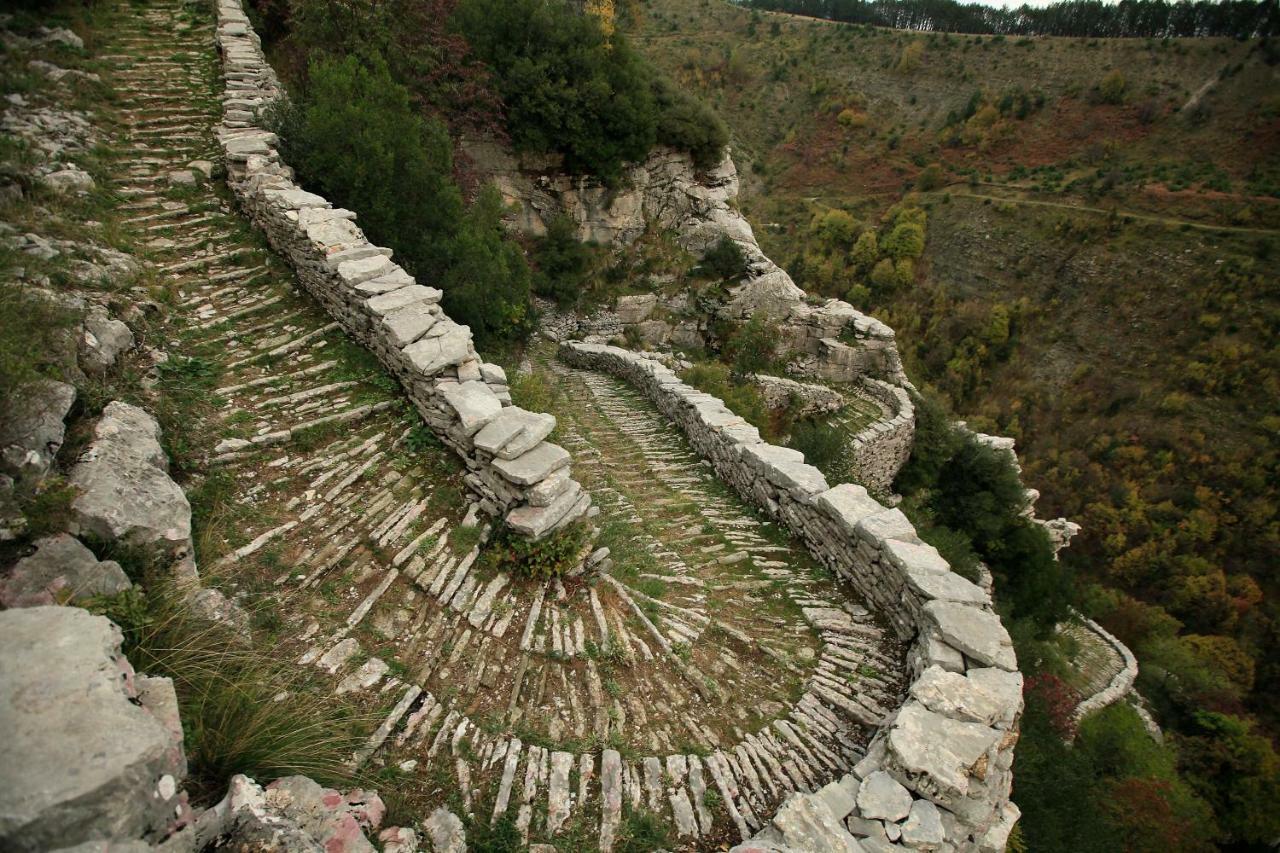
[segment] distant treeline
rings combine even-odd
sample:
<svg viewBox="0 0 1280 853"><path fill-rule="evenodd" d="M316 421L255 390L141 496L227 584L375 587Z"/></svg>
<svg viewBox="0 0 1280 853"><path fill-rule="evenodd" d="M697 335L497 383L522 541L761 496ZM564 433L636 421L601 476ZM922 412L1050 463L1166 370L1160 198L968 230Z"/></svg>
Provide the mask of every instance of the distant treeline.
<svg viewBox="0 0 1280 853"><path fill-rule="evenodd" d="M1121 0L1117 4L1093 0L1064 0L1045 7L1000 8L947 0L739 0L749 8L790 13L837 21L912 30L983 34L1085 37L1141 37L1148 38L1220 36L1243 38L1280 35L1280 17L1277 0L1177 0Z"/></svg>

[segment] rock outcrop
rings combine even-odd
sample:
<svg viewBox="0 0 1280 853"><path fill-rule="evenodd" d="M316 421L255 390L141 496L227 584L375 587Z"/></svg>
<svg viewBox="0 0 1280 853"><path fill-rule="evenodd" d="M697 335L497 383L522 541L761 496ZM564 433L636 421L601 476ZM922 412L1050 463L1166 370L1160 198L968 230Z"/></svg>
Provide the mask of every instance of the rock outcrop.
<svg viewBox="0 0 1280 853"><path fill-rule="evenodd" d="M184 810L178 786L186 771L180 726L175 733L176 699L168 679L139 679L120 651L121 631L108 620L77 608L36 607L0 612L0 732L0 849L19 851L41 851L98 840L159 838Z"/></svg>
<svg viewBox="0 0 1280 853"><path fill-rule="evenodd" d="M38 480L48 473L65 437L64 420L70 411L76 397L75 387L49 379L25 386L20 397L5 401L0 416L0 471L18 480Z"/></svg>
<svg viewBox="0 0 1280 853"><path fill-rule="evenodd" d="M739 185L736 167L728 152L715 168L699 173L688 154L660 148L626 171L619 190L586 177L565 175L556 156L514 156L496 141L468 139L463 146L478 177L494 182L514 209L510 226L527 236L544 234L548 219L564 213L577 221L580 238L610 245L626 245L640 237L651 224L670 231L684 249L699 256L725 236L738 244L746 258L747 276L733 286L720 314L737 321L759 313L776 321L793 373L846 382L868 375L907 385L892 329L837 299L811 304L808 296L760 248L749 223L736 207ZM620 298L616 320L623 328L636 328L643 341L655 345L701 346L705 341L706 320L684 310L671 323L649 319L655 303L648 294Z"/></svg>
<svg viewBox="0 0 1280 853"><path fill-rule="evenodd" d="M35 541L35 552L17 562L7 577L0 579L0 605L9 608L80 602L95 596L114 595L129 588L131 583L118 563L111 561L99 561L94 554L77 539L67 534L61 533Z"/></svg>
<svg viewBox="0 0 1280 853"><path fill-rule="evenodd" d="M191 508L184 493L168 475L168 460L160 443L160 429L156 420L142 409L116 400L108 404L94 430L94 439L70 472L69 483L81 491L71 504L77 533L88 534L105 540L157 546L166 551L177 554L189 552L191 535Z"/></svg>

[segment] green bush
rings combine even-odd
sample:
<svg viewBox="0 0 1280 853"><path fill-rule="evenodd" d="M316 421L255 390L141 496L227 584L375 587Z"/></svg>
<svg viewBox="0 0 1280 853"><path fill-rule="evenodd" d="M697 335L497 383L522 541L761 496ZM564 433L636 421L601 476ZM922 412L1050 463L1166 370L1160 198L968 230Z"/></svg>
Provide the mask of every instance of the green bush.
<svg viewBox="0 0 1280 853"><path fill-rule="evenodd" d="M735 329L722 345L722 356L727 360L735 377L744 377L772 368L777 358L777 349L779 342L779 335L776 324L771 323L763 314L756 314Z"/></svg>
<svg viewBox="0 0 1280 853"><path fill-rule="evenodd" d="M533 541L507 528L502 529L485 551L485 561L498 570L506 572L514 576L540 580L546 580L563 576L577 566L576 559L587 539L588 529L585 524L578 523L547 536L541 540Z"/></svg>
<svg viewBox="0 0 1280 853"><path fill-rule="evenodd" d="M738 281L747 275L747 264L745 255L741 247L737 242L726 236L722 236L716 243L707 250L703 256L700 268L703 273L723 281Z"/></svg>
<svg viewBox="0 0 1280 853"><path fill-rule="evenodd" d="M444 293L444 306L452 318L469 326L480 343L497 338L523 338L532 330L534 322L530 300L530 271L518 245L507 238L502 219L505 209L500 192L491 184L485 186L461 220L450 251L450 265L441 280Z"/></svg>
<svg viewBox="0 0 1280 853"><path fill-rule="evenodd" d="M790 446L804 454L807 463L821 470L831 484L848 481L850 477L845 450L845 434L839 429L826 422L814 419L807 419L796 423L792 428Z"/></svg>
<svg viewBox="0 0 1280 853"><path fill-rule="evenodd" d="M375 56L367 64L350 55L344 59L321 59L310 65L309 84L294 114L284 113L278 120L287 158L307 183L336 204L357 211L361 226L373 241L389 245L405 267L415 274L433 278L449 262L453 236L463 212L462 196L452 179L451 140L441 122L421 118L412 107L407 90L392 79L385 62Z"/></svg>
<svg viewBox="0 0 1280 853"><path fill-rule="evenodd" d="M701 362L682 372L682 380L692 386L721 399L730 410L758 429L765 438L771 440L776 437L772 430L772 419L762 396L754 384L736 381L732 376L728 365L718 362Z"/></svg>
<svg viewBox="0 0 1280 853"><path fill-rule="evenodd" d="M535 250L537 270L534 280L534 291L539 295L552 300L560 307L571 307L578 303L587 285L593 254L589 246L578 239L576 222L570 217L561 213L548 222L546 235L538 241Z"/></svg>

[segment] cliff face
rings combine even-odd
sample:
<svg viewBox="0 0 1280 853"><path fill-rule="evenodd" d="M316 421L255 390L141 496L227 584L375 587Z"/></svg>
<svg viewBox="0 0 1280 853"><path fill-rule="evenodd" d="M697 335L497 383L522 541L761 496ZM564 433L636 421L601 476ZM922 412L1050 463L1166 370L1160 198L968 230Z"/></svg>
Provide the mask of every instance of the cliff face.
<svg viewBox="0 0 1280 853"><path fill-rule="evenodd" d="M687 154L660 148L629 169L619 187L609 188L587 177L565 175L556 156L516 155L490 140L468 140L463 147L479 180L494 182L513 209L511 228L532 237L544 234L548 220L565 213L578 223L579 238L617 247L631 244L651 226L670 231L682 248L699 257L724 236L739 244L747 261L747 276L733 288L720 314L734 320L762 313L778 322L793 373L849 383L867 374L901 385L909 384L902 369L893 330L840 300L813 301L761 249L750 224L737 208L739 181L736 166L727 152L719 165L705 173L698 172ZM706 318L691 316L673 325L640 319L634 323L647 343L660 344L693 342L690 336Z"/></svg>

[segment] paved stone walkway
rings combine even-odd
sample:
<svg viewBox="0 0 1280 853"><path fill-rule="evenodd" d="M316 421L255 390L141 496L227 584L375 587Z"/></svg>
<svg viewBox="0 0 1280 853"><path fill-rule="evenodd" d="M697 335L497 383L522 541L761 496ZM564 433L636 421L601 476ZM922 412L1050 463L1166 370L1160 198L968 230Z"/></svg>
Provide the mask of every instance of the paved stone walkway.
<svg viewBox="0 0 1280 853"><path fill-rule="evenodd" d="M192 427L210 433L210 476L228 484L231 521L205 520L198 554L203 570L276 602L278 652L387 718L356 760L398 768L408 786L483 820L508 814L529 841L590 837L587 846L608 850L626 829L627 815L642 809L658 815L692 848L751 834L791 790L814 790L844 773L860 758L869 727L894 705L902 686L902 651L867 611L781 531L731 495L649 402L615 379L558 365L545 343L533 350L531 366L558 389L559 440L574 454L575 473L601 506L599 542L613 551L600 573L543 584L509 578L483 560L478 530L461 525L466 503L457 462L429 441L395 386L295 284L232 207L224 187L185 181L193 161L212 160L220 84L205 7L161 3L132 7L104 48L125 101L120 139L128 154L119 178L125 223L150 249L151 274L177 294L170 371L213 371L209 423Z"/></svg>

